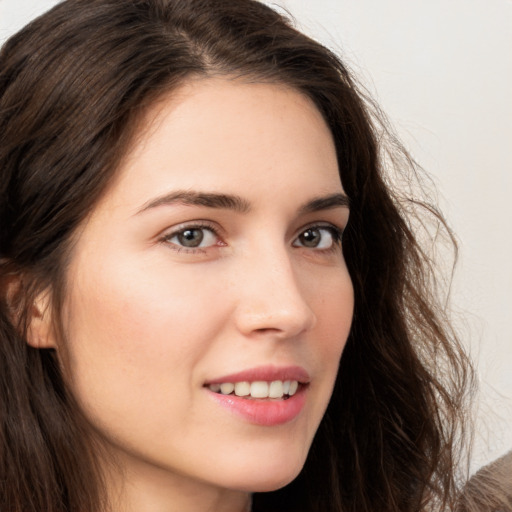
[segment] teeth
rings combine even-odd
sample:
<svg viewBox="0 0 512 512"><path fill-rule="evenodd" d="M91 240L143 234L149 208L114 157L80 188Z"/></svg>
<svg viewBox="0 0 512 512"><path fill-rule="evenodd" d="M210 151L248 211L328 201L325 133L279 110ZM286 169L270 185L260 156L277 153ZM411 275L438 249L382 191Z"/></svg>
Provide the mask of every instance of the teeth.
<svg viewBox="0 0 512 512"><path fill-rule="evenodd" d="M261 381L257 381L252 383L251 384L251 391L250 393L252 397L257 398L268 398L269 394L269 385L267 382Z"/></svg>
<svg viewBox="0 0 512 512"><path fill-rule="evenodd" d="M222 383L220 386L220 392L225 395L227 395L233 392L235 388L235 385L232 383Z"/></svg>
<svg viewBox="0 0 512 512"><path fill-rule="evenodd" d="M239 382L234 385L235 394L238 396L246 396L250 394L251 392L251 386L249 382Z"/></svg>
<svg viewBox="0 0 512 512"><path fill-rule="evenodd" d="M271 398L280 398L284 395L283 388L283 382L281 381L274 381L270 383L268 396Z"/></svg>
<svg viewBox="0 0 512 512"><path fill-rule="evenodd" d="M273 398L278 399L287 396L293 396L297 391L299 385L298 381L283 381L278 380L270 382L262 381L248 382L246 381L234 383L229 383L213 384L209 385L209 389L214 392L228 395L233 393L237 396L244 397L249 396L253 398Z"/></svg>

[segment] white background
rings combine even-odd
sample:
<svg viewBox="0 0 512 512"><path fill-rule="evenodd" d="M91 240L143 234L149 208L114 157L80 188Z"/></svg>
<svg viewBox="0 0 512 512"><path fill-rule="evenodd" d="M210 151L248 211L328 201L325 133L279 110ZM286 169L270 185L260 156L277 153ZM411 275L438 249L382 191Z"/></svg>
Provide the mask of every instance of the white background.
<svg viewBox="0 0 512 512"><path fill-rule="evenodd" d="M268 3L284 7L295 17L300 28L344 56L350 66L378 100L414 157L433 174L439 190L441 206L460 240L461 256L455 283L454 301L465 340L478 365L481 397L477 423L478 429L473 460L474 468L512 449L512 110L512 0L428 0L413 2L405 0L282 0ZM27 21L55 3L51 0L0 0L0 41L23 26Z"/></svg>

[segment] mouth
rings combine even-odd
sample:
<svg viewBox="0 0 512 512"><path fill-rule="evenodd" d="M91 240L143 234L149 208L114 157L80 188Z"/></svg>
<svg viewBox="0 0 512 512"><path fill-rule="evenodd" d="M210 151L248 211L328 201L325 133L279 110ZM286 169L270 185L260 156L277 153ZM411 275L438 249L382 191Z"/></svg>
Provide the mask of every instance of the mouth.
<svg viewBox="0 0 512 512"><path fill-rule="evenodd" d="M261 400L265 399L272 400L286 400L295 395L300 388L307 385L296 380L274 380L270 381L258 380L256 381L245 381L231 382L213 383L206 386L212 392L222 395L232 395L250 400L255 399Z"/></svg>
<svg viewBox="0 0 512 512"><path fill-rule="evenodd" d="M302 366L280 366L266 365L215 378L204 383L204 388L215 402L246 422L265 427L282 425L292 422L300 415L306 404L311 379L308 373Z"/></svg>
<svg viewBox="0 0 512 512"><path fill-rule="evenodd" d="M238 381L234 380L208 384L203 387L215 402L246 422L260 426L269 427L290 423L298 417L306 405L309 383L302 383L296 380L246 381Z"/></svg>

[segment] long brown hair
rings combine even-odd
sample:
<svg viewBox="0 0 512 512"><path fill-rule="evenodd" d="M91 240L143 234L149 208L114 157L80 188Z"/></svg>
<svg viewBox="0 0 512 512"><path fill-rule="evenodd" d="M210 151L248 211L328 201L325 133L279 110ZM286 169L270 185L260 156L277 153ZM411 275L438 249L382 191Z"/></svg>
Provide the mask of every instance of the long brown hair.
<svg viewBox="0 0 512 512"><path fill-rule="evenodd" d="M389 167L414 170L414 164L393 139L378 111L365 100L348 69L332 52L295 30L287 19L259 2L248 0L66 0L6 41L0 55L0 509L10 512L76 512L105 510L96 453L88 427L64 382L54 352L30 348L25 337L34 293L50 289L56 320L66 294L65 269L72 250L72 236L109 185L148 105L192 77L222 75L289 85L313 100L328 124L335 140L342 184L351 201L351 217L344 236L344 254L356 292L353 324L330 405L319 429L303 471L296 480L279 491L254 496L254 511L381 512L449 509L453 505L456 483L455 471L469 377L468 362L449 326L443 306L436 297L430 253L417 243L417 233L408 211L412 209L450 236L441 215L421 199L404 200L389 184Z"/></svg>

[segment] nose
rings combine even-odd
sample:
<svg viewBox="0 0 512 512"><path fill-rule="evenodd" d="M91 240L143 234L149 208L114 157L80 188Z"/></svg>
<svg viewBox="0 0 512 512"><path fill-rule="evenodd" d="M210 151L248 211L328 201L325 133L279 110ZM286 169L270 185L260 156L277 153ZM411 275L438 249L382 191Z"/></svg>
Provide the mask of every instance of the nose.
<svg viewBox="0 0 512 512"><path fill-rule="evenodd" d="M235 320L238 330L246 336L250 336L267 334L278 339L286 339L295 337L313 328L316 323L316 316L307 299L305 287L301 285L289 255L283 250L278 254L274 251L264 251L247 261L238 280L238 302L235 314Z"/></svg>

